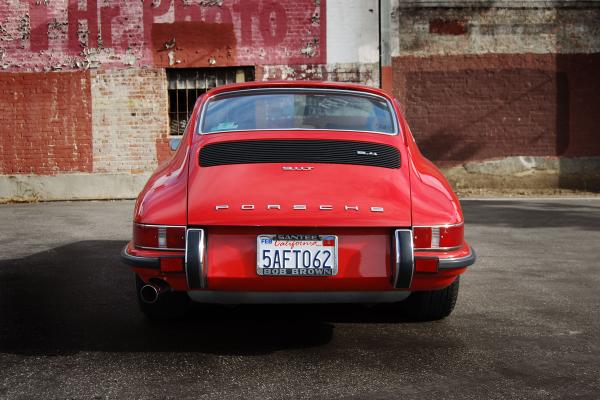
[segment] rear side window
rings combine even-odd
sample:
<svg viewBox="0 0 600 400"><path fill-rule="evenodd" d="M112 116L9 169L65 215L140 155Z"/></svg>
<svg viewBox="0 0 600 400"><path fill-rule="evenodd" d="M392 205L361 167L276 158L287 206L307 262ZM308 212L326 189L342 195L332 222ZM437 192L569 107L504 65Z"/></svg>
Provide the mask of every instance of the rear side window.
<svg viewBox="0 0 600 400"><path fill-rule="evenodd" d="M269 89L256 91L243 91L217 96L211 99L204 108L200 129L201 133L211 133L233 131L276 130L325 130L362 131L389 134L395 134L396 130L391 107L387 100L380 96L332 90L296 90Z"/></svg>

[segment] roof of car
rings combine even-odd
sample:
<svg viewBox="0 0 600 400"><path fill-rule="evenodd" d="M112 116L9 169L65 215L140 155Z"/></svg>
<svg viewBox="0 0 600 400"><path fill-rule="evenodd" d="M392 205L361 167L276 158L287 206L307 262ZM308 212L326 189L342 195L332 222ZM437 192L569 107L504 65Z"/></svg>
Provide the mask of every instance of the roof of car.
<svg viewBox="0 0 600 400"><path fill-rule="evenodd" d="M268 88L320 88L331 89L352 90L374 94L386 97L391 100L390 95L384 91L380 89L358 84L342 82L317 81L311 80L301 80L293 81L288 80L284 81L257 81L229 84L217 87L210 90L207 94L210 96L221 93L231 91L247 89Z"/></svg>

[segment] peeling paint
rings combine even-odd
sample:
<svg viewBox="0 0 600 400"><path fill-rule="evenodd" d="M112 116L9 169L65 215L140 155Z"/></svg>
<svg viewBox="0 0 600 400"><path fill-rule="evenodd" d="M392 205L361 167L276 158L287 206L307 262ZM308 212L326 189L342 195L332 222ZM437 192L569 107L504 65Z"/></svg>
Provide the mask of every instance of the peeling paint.
<svg viewBox="0 0 600 400"><path fill-rule="evenodd" d="M520 8L494 7L425 7L405 8L401 6L393 12L398 19L394 22L398 28L396 35L399 47L393 52L393 56L415 56L496 53L500 54L521 53L600 53L600 7L594 5L584 8L527 6L527 1L519 1L525 6Z"/></svg>
<svg viewBox="0 0 600 400"><path fill-rule="evenodd" d="M6 30L2 24L0 24L0 41L10 41L14 40L13 36Z"/></svg>
<svg viewBox="0 0 600 400"><path fill-rule="evenodd" d="M223 4L223 0L201 0L200 3L201 6L209 7L212 6L217 6L221 7Z"/></svg>
<svg viewBox="0 0 600 400"><path fill-rule="evenodd" d="M13 0L6 6L0 6L0 43L6 52L1 66L12 71L37 71L82 69L93 68L80 53L84 50L97 48L110 51L98 53L93 61L101 63L97 68L108 69L130 66L145 67L156 66L153 54L152 29L155 24L175 24L180 22L213 23L224 26L233 25L236 45L225 46L221 55L213 54L218 66L231 65L235 61L238 65L302 63L310 53L311 62L322 63L326 61L325 36L325 26L320 19L325 17L325 2L310 0L250 1L228 0L171 0L152 1L98 0L59 1L34 0ZM178 48L178 44L172 47L175 53L174 61L181 60L180 66L188 66L192 56L186 61L182 54L203 50L189 47ZM314 37L319 39L318 44L312 43L306 55L299 51ZM208 55L199 53L197 60L202 60L202 65L208 66ZM163 65L168 65L168 56L165 50Z"/></svg>
<svg viewBox="0 0 600 400"><path fill-rule="evenodd" d="M262 80L300 80L304 79L313 80L322 80L361 83L370 86L377 87L379 80L379 69L378 64L362 64L350 63L348 64L321 64L285 65L270 65L262 67Z"/></svg>
<svg viewBox="0 0 600 400"><path fill-rule="evenodd" d="M221 7L223 4L223 0L182 0L184 5L184 6L189 7L189 6L198 5L202 7L211 7L216 6Z"/></svg>
<svg viewBox="0 0 600 400"><path fill-rule="evenodd" d="M300 48L300 53L308 57L312 57L316 54L319 42L318 38L313 38L313 40L312 41L307 43L306 46L301 49Z"/></svg>
<svg viewBox="0 0 600 400"><path fill-rule="evenodd" d="M319 26L320 24L320 15L319 11L315 11L313 15L311 17L311 24L314 26Z"/></svg>
<svg viewBox="0 0 600 400"><path fill-rule="evenodd" d="M62 22L58 21L55 17L55 19L48 23L48 37L53 40L66 36L68 27L68 23L66 22Z"/></svg>
<svg viewBox="0 0 600 400"><path fill-rule="evenodd" d="M29 41L30 33L30 18L28 13L25 13L19 20L19 24L17 28L17 30L20 34L20 38L24 47L24 41L25 43L28 39Z"/></svg>

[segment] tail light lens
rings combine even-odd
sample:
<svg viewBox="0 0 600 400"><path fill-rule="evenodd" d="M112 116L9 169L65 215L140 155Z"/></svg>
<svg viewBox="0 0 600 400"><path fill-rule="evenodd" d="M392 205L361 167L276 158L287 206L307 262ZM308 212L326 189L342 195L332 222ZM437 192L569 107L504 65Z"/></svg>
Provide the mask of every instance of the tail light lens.
<svg viewBox="0 0 600 400"><path fill-rule="evenodd" d="M413 227L413 238L414 248L418 250L446 250L459 247L463 244L464 236L464 224L459 225L441 226L419 227Z"/></svg>
<svg viewBox="0 0 600 400"><path fill-rule="evenodd" d="M165 250L185 250L185 227L181 226L168 226L154 225L134 224L133 229L133 242L135 246L139 248Z"/></svg>

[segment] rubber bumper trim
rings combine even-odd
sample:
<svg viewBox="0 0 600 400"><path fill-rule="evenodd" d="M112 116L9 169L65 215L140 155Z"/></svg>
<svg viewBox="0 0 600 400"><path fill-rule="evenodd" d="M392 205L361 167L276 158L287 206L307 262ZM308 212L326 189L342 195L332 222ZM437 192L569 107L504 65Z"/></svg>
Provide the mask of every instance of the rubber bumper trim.
<svg viewBox="0 0 600 400"><path fill-rule="evenodd" d="M241 292L206 290L195 290L187 292L192 301L202 303L225 304L304 304L327 303L389 303L402 301L408 297L411 292L403 290L383 291L345 292L328 291L324 292Z"/></svg>
<svg viewBox="0 0 600 400"><path fill-rule="evenodd" d="M122 262L133 267L139 268L152 269L160 269L160 258L156 257L144 257L136 256L132 255L127 252L127 244L122 250L120 254Z"/></svg>
<svg viewBox="0 0 600 400"><path fill-rule="evenodd" d="M457 258L451 259L446 259L440 258L439 261L438 269L443 270L451 269L464 268L469 266L475 263L476 259L476 255L475 251L471 246L470 250L470 254L464 257Z"/></svg>

